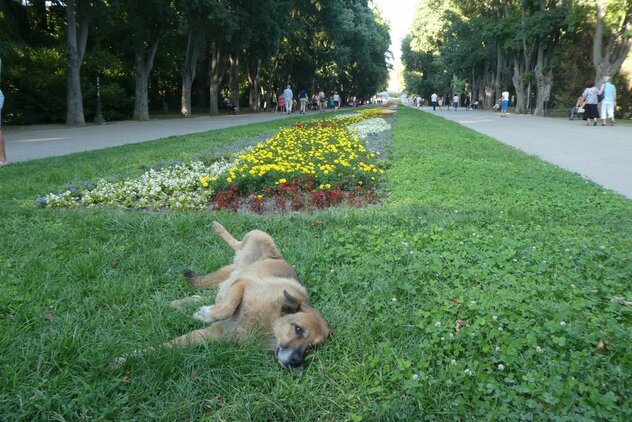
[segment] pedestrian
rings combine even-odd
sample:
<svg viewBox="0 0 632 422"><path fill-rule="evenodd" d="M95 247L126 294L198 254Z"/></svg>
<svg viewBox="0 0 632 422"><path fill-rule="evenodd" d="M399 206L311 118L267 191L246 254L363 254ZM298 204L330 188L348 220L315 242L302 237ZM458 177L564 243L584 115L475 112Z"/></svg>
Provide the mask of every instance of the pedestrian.
<svg viewBox="0 0 632 422"><path fill-rule="evenodd" d="M308 100L308 95L306 90L302 88L299 92L300 112L300 114L305 114L306 112L306 108Z"/></svg>
<svg viewBox="0 0 632 422"><path fill-rule="evenodd" d="M503 90L501 94L501 112L500 116L503 117L507 117L506 113L509 105L509 93L507 90Z"/></svg>
<svg viewBox="0 0 632 422"><path fill-rule="evenodd" d="M290 87L290 85L287 85L286 88L283 93L283 96L285 100L285 110L288 115L292 112L293 98L293 92Z"/></svg>
<svg viewBox="0 0 632 422"><path fill-rule="evenodd" d="M459 103L459 95L455 94L453 98L453 104L454 110L456 113Z"/></svg>
<svg viewBox="0 0 632 422"><path fill-rule="evenodd" d="M599 90L595 86L594 80L587 80L585 84L585 89L582 94L582 96L584 99L584 107L585 111L584 114L583 119L587 121L587 125L590 126L591 125L596 126L599 117L598 106L598 100Z"/></svg>
<svg viewBox="0 0 632 422"><path fill-rule="evenodd" d="M325 94L323 90L321 90L318 94L319 110L320 112L324 112L325 106L325 100L326 102Z"/></svg>
<svg viewBox="0 0 632 422"><path fill-rule="evenodd" d="M276 93L273 93L272 99L272 103L274 107L274 111L276 114L277 110L277 97Z"/></svg>
<svg viewBox="0 0 632 422"><path fill-rule="evenodd" d="M610 77L606 76L604 79L605 82L602 86L600 90L600 95L604 95L601 103L600 116L602 120L602 126L606 126L608 117L611 121L610 125L614 125L615 121L614 112L616 105L616 89L615 85L610 82Z"/></svg>
<svg viewBox="0 0 632 422"><path fill-rule="evenodd" d="M341 104L341 100L340 97L336 91L334 91L333 97L334 107L334 111L337 111Z"/></svg>
<svg viewBox="0 0 632 422"><path fill-rule="evenodd" d="M281 111L283 111L285 107L285 99L284 95L280 95L278 98L278 109Z"/></svg>
<svg viewBox="0 0 632 422"><path fill-rule="evenodd" d="M436 109L438 98L437 94L433 92L431 96L431 102L433 109L433 111L436 111Z"/></svg>
<svg viewBox="0 0 632 422"><path fill-rule="evenodd" d="M8 164L8 161L6 156L5 147L4 136L2 132L2 125L1 127L2 120L1 118L3 105L4 103L4 96L1 89L0 90L0 166L3 165Z"/></svg>
<svg viewBox="0 0 632 422"><path fill-rule="evenodd" d="M444 97L442 96L443 97L439 97L438 100L437 104L439 108L440 111L442 111L442 109L444 101Z"/></svg>

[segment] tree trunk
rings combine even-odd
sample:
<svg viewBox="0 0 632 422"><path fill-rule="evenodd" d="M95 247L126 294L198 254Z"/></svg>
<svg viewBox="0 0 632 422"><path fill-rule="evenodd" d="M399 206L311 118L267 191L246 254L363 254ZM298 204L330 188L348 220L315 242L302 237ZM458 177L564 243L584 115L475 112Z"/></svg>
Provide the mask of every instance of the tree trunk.
<svg viewBox="0 0 632 422"><path fill-rule="evenodd" d="M512 80L514 87L516 91L516 112L519 114L527 114L527 95L525 83L524 78L524 63L520 59L520 57L517 53L514 57L514 66Z"/></svg>
<svg viewBox="0 0 632 422"><path fill-rule="evenodd" d="M222 46L217 43L213 43L211 47L210 69L209 86L210 115L217 115L219 112L219 91L226 69L227 62L224 56L224 51Z"/></svg>
<svg viewBox="0 0 632 422"><path fill-rule="evenodd" d="M80 71L86 47L90 17L86 11L82 10L81 13L77 13L75 0L66 1L67 29L67 70L66 74L67 82L67 96L66 100L67 106L66 125L85 125L80 75Z"/></svg>
<svg viewBox="0 0 632 422"><path fill-rule="evenodd" d="M534 70L537 91L534 115L545 116L547 103L550 99L550 95L553 84L553 70L551 64L551 58L552 58L556 43L555 37L546 47L542 45L542 41L538 47L537 60Z"/></svg>
<svg viewBox="0 0 632 422"><path fill-rule="evenodd" d="M275 86L275 81L279 63L278 57L279 53L279 47L277 47L276 51L273 57L273 64L272 69L270 73L266 91L266 111L270 110L270 106L272 105L272 100L274 92Z"/></svg>
<svg viewBox="0 0 632 422"><path fill-rule="evenodd" d="M256 59L251 62L248 66L248 77L250 86L249 93L249 110L252 112L260 112L260 75L262 63L262 59Z"/></svg>
<svg viewBox="0 0 632 422"><path fill-rule="evenodd" d="M234 50L229 54L230 76L231 102L234 108L234 112L238 114L240 111L239 80L240 72L239 66L240 56L239 50Z"/></svg>
<svg viewBox="0 0 632 422"><path fill-rule="evenodd" d="M146 58L144 56L145 51L141 44L137 44L135 51L135 68L136 72L135 81L135 94L133 120L146 121L150 120L148 105L148 81L153 67L153 63L159 44L158 38L152 43Z"/></svg>
<svg viewBox="0 0 632 422"><path fill-rule="evenodd" d="M181 115L184 117L190 117L192 114L191 99L191 90L193 82L196 76L196 70L198 55L198 44L192 30L190 30L188 36L187 47L183 72L182 86L181 105Z"/></svg>
<svg viewBox="0 0 632 422"><path fill-rule="evenodd" d="M596 11L597 15L595 33L593 39L593 64L595 68L595 79L596 85L600 86L603 82L605 76L614 76L619 72L632 47L632 12L628 11L619 28L615 28L611 30L605 46L603 45L604 39L604 30L605 0L597 0Z"/></svg>

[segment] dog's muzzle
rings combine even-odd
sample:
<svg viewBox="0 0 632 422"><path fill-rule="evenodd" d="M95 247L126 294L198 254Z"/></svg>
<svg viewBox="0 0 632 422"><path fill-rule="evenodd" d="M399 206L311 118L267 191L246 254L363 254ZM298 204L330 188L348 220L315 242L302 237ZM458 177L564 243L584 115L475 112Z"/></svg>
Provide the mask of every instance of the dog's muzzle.
<svg viewBox="0 0 632 422"><path fill-rule="evenodd" d="M300 350L289 348L277 347L275 350L275 356L277 360L283 367L287 369L298 370L304 370L304 353Z"/></svg>

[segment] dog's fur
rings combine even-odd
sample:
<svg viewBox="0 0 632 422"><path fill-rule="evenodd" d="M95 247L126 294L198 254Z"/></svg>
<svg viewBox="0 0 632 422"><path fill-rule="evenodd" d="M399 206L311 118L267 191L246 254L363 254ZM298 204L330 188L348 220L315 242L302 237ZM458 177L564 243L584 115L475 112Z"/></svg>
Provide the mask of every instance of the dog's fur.
<svg viewBox="0 0 632 422"><path fill-rule="evenodd" d="M305 357L309 352L323 343L330 334L330 328L319 312L310 305L307 291L299 281L294 270L283 258L270 235L258 230L251 231L245 235L242 241L237 241L219 222L213 222L213 231L235 251L234 263L203 276L199 276L189 270L185 270L184 276L192 286L205 289L218 287L215 305L201 307L194 313L194 318L211 325L176 338L163 345L168 347L184 346L223 339L230 341L244 341L251 330L267 335L272 340L270 345L279 363L285 368L300 369L304 367ZM200 301L199 295L171 302L176 308L189 301Z"/></svg>

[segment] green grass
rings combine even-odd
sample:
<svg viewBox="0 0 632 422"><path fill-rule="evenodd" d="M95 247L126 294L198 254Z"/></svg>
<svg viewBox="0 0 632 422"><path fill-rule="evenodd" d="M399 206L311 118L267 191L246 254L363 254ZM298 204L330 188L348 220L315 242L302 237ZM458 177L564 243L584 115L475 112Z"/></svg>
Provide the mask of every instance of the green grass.
<svg viewBox="0 0 632 422"><path fill-rule="evenodd" d="M87 180L112 174L137 173L158 160L183 159L239 138L252 137L275 129L275 122L0 167L0 274L0 420L50 420L397 420L630 420L632 416L632 309L611 303L612 296L632 297L632 202L592 183L448 121L401 107L395 123L393 161L386 180L387 202L376 208L329 211L316 215L263 216L222 213L171 213L38 209L34 199L73 180ZM210 222L216 218L238 237L254 227L270 232L311 293L313 301L336 331L334 339L312 356L311 366L302 373L285 372L255 340L245 345L220 344L165 350L130 359L123 367L108 370L110 359L133 350L152 346L200 326L189 317L193 310L175 311L166 306L170 300L194 293L181 279L180 269L211 270L230 261L230 250L211 234ZM458 318L466 325L458 332L453 329ZM607 351L599 353L599 341L607 342Z"/></svg>

